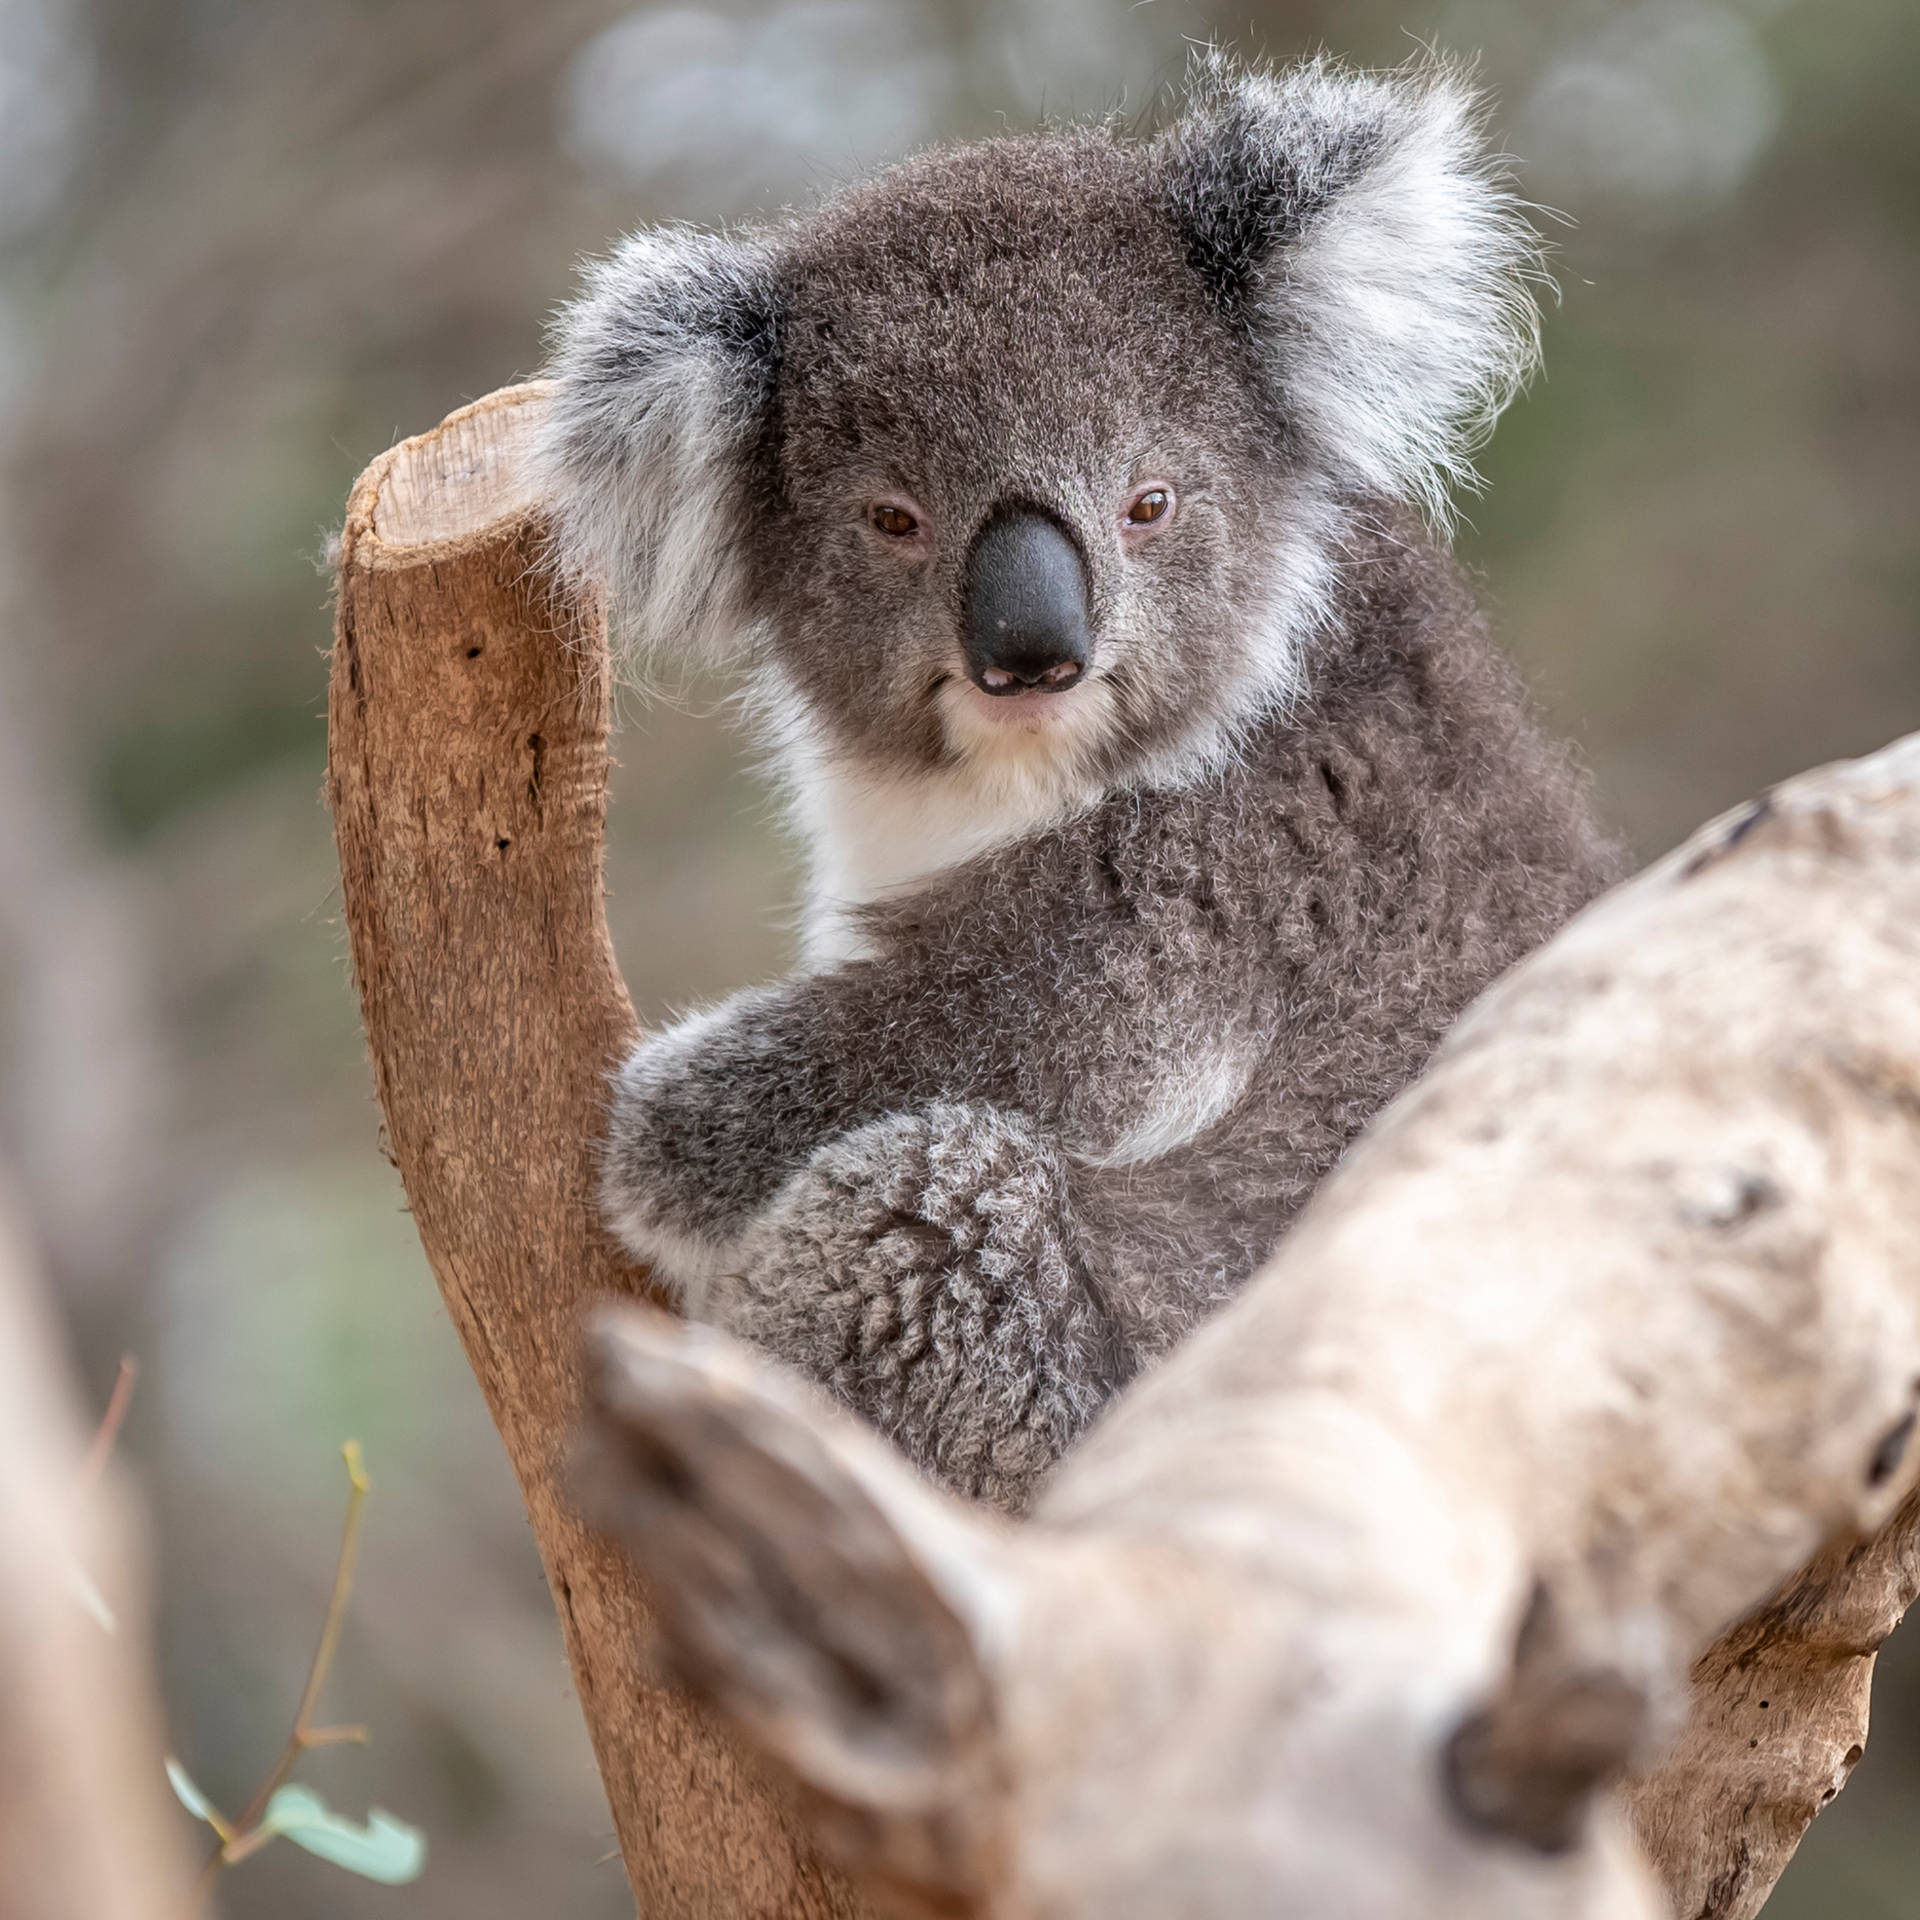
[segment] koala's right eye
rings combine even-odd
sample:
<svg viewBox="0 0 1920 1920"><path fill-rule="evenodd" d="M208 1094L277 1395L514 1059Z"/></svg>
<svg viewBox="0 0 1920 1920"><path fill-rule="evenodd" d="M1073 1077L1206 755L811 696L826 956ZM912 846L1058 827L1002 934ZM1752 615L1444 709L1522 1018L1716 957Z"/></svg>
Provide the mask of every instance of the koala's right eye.
<svg viewBox="0 0 1920 1920"><path fill-rule="evenodd" d="M896 503L882 502L872 507L870 516L873 525L881 532L893 538L909 538L920 532L920 521L912 512Z"/></svg>

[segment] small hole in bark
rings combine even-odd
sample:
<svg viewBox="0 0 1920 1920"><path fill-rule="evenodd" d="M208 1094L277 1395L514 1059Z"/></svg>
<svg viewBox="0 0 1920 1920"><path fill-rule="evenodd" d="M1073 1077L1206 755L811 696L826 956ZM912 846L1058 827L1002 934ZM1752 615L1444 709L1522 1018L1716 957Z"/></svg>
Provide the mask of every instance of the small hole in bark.
<svg viewBox="0 0 1920 1920"><path fill-rule="evenodd" d="M1710 1167L1682 1170L1678 1182L1678 1211L1689 1225L1723 1230L1739 1226L1756 1215L1781 1205L1786 1197L1779 1185L1764 1173L1735 1167Z"/></svg>
<svg viewBox="0 0 1920 1920"><path fill-rule="evenodd" d="M1889 1479L1901 1463L1916 1423L1916 1413L1910 1412L1884 1435L1876 1447L1869 1463L1866 1479L1868 1487L1878 1487Z"/></svg>
<svg viewBox="0 0 1920 1920"><path fill-rule="evenodd" d="M1713 865L1771 816L1773 809L1772 795L1768 793L1751 803L1717 843L1704 848L1691 859L1683 871L1682 878L1688 878Z"/></svg>
<svg viewBox="0 0 1920 1920"><path fill-rule="evenodd" d="M480 657L482 650L481 646L475 645L466 650L466 658L471 659Z"/></svg>
<svg viewBox="0 0 1920 1920"><path fill-rule="evenodd" d="M1859 1743L1851 1745L1842 1761L1843 1766L1850 1771L1863 1757L1865 1751Z"/></svg>
<svg viewBox="0 0 1920 1920"><path fill-rule="evenodd" d="M1821 1804L1826 1804L1832 1801L1837 1795L1837 1789L1830 1786L1824 1792L1821 1797Z"/></svg>
<svg viewBox="0 0 1920 1920"><path fill-rule="evenodd" d="M699 1490L699 1482L680 1459L663 1449L652 1454L646 1463L646 1469L654 1487L659 1493L681 1505L693 1505Z"/></svg>
<svg viewBox="0 0 1920 1920"><path fill-rule="evenodd" d="M1759 1744L1757 1737L1755 1738L1750 1738L1749 1744L1750 1748L1757 1748Z"/></svg>
<svg viewBox="0 0 1920 1920"><path fill-rule="evenodd" d="M497 850L504 851L508 849L510 845L510 839L506 837L497 838L496 845Z"/></svg>
<svg viewBox="0 0 1920 1920"><path fill-rule="evenodd" d="M1762 1699L1758 1704L1760 1709L1765 1710L1770 1706L1770 1701Z"/></svg>

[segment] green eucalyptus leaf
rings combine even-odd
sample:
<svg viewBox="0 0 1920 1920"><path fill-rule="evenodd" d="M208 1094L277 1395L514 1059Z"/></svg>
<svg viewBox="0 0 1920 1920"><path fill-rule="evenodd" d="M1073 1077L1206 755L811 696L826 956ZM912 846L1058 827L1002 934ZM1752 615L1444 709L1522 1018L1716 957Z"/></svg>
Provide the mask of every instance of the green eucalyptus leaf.
<svg viewBox="0 0 1920 1920"><path fill-rule="evenodd" d="M279 1834L310 1853L368 1879L384 1884L405 1884L417 1878L425 1865L426 1845L424 1834L376 1807L363 1827L333 1812L317 1794L302 1785L290 1784L279 1787L270 1799L261 1826Z"/></svg>
<svg viewBox="0 0 1920 1920"><path fill-rule="evenodd" d="M173 1791L180 1802L194 1817L211 1824L218 1824L218 1817L210 1804L175 1757L169 1754L164 1761L166 1774Z"/></svg>

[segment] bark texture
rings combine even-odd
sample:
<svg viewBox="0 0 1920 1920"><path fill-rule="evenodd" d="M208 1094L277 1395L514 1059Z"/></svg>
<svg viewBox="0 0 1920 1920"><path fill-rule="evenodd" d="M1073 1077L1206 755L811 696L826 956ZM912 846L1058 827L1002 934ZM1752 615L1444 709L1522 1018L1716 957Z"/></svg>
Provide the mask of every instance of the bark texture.
<svg viewBox="0 0 1920 1920"><path fill-rule="evenodd" d="M1276 1908L1321 1920L1688 1920L1755 1911L1809 1819L1858 1756L1870 1657L1912 1592L1920 1415L1920 734L1866 759L1809 773L1728 816L1586 912L1489 992L1452 1030L1424 1077L1369 1127L1246 1291L1118 1398L1011 1529L907 1477L873 1438L719 1333L629 1310L600 1343L604 1511L656 1577L680 1667L827 1803L823 1825L861 1870L994 1920L1245 1920ZM1610 1784L1634 1759L1664 1763L1636 1793L1650 1857L1631 1847Z"/></svg>
<svg viewBox="0 0 1920 1920"><path fill-rule="evenodd" d="M161 1769L163 1742L146 1643L144 1595L129 1526L110 1479L82 1496L82 1424L68 1393L48 1314L4 1206L0 1203L0 1912L10 1920L186 1920L192 1872L182 1842L185 1819L170 1810ZM117 1629L110 1635L77 1596L74 1570L81 1567L114 1609Z"/></svg>
<svg viewBox="0 0 1920 1920"><path fill-rule="evenodd" d="M388 1133L427 1252L526 1492L636 1893L645 1914L850 1915L861 1910L846 1885L817 1864L787 1808L703 1717L658 1685L648 1668L649 1616L626 1564L574 1521L562 1496L564 1459L579 1400L578 1317L589 1299L628 1288L631 1274L593 1223L591 1154L606 1070L635 1032L606 936L599 878L607 760L608 660L598 617L563 598L544 569L539 523L516 477L515 452L537 388L495 394L376 462L355 489L344 538L330 721L330 781L354 959ZM1631 1788L1632 1819L1683 1920L1751 1920L1809 1821L1837 1790L1863 1746L1873 1653L1920 1586L1920 1500L1909 1499L1871 1541L1835 1544L1696 1663L1690 1724L1658 1770ZM1829 852L1847 856L1851 819L1891 822L1912 784L1911 748L1848 774L1822 775L1700 837L1685 858L1709 868L1747 840L1803 858L1810 888ZM1681 1206L1686 1221L1738 1225L1760 1200L1716 1190ZM1875 1109L1907 1114L1909 1082L1896 1074L1874 1095ZM1740 1090L1701 1086L1704 1100L1734 1100ZM1293 1261L1316 1258L1304 1234Z"/></svg>
<svg viewBox="0 0 1920 1920"><path fill-rule="evenodd" d="M1920 1593L1920 1493L1869 1541L1844 1541L1829 1548L1774 1599L1723 1636L1694 1664L1689 1722L1656 1771L1629 1786L1631 1824L1669 1892L1678 1920L1750 1920L1759 1913L1813 1818L1836 1797L1866 1749L1872 1677L1878 1649Z"/></svg>
<svg viewBox="0 0 1920 1920"><path fill-rule="evenodd" d="M588 1301L632 1288L632 1270L595 1225L593 1156L607 1072L637 1032L607 934L601 889L610 675L603 621L562 594L546 569L541 526L520 479L519 447L541 390L526 386L490 395L374 461L352 492L340 551L338 620L329 694L329 783L354 967L386 1132L427 1256L523 1489L639 1909L644 1915L819 1920L863 1912L844 1882L817 1862L790 1809L715 1726L650 1670L650 1614L630 1564L576 1520L565 1497L566 1462L580 1397L579 1320Z"/></svg>

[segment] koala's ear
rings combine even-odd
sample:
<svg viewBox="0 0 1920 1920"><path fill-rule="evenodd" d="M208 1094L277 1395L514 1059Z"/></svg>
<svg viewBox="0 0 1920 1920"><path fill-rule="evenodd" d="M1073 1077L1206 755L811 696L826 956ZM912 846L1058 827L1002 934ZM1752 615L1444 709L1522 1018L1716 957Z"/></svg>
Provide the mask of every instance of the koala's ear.
<svg viewBox="0 0 1920 1920"><path fill-rule="evenodd" d="M942 1910L966 1910L990 1882L997 1857L998 1780L991 1697L981 1649L1009 1600L1005 1530L924 1483L898 1455L799 1379L726 1336L643 1308L607 1309L591 1331L591 1424L576 1475L587 1511L622 1542L644 1571L659 1611L663 1648L671 1675L717 1707L798 1783L817 1834L849 1868Z"/></svg>
<svg viewBox="0 0 1920 1920"><path fill-rule="evenodd" d="M1544 280L1539 243L1483 134L1480 105L1458 71L1434 60L1382 75L1353 73L1322 59L1278 74L1244 71L1216 51L1201 57L1187 111L1159 140L1168 198L1191 262L1218 304L1248 325L1264 353L1277 401L1311 457L1342 486L1412 501L1444 525L1451 486L1476 484L1470 459L1538 357L1538 317L1533 288Z"/></svg>
<svg viewBox="0 0 1920 1920"><path fill-rule="evenodd" d="M624 643L680 658L720 662L738 648L751 621L745 593L754 465L778 371L782 304L772 247L762 240L669 229L631 235L609 258L588 266L582 296L561 311L552 332L548 375L556 389L534 458L564 571L579 589L607 592L616 634Z"/></svg>

